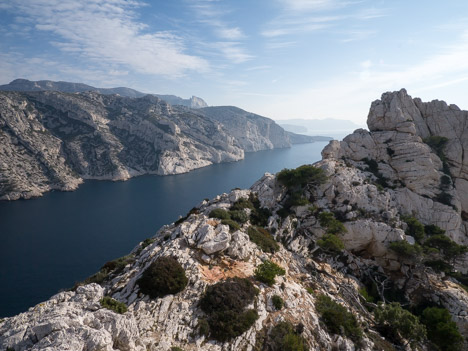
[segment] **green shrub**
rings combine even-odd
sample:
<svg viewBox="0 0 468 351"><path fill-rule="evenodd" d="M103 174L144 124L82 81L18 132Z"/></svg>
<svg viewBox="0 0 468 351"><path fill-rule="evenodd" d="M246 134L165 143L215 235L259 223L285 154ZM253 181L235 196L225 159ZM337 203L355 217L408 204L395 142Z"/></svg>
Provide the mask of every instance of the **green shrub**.
<svg viewBox="0 0 468 351"><path fill-rule="evenodd" d="M424 230L425 234L430 235L440 235L445 234L446 231L435 225L431 225L433 224L429 225L425 225L424 227Z"/></svg>
<svg viewBox="0 0 468 351"><path fill-rule="evenodd" d="M450 261L463 254L468 251L468 247L466 246L457 244L448 237L442 234L436 234L438 235L433 235L428 238L424 243L424 247L434 248L438 249L443 254L445 259Z"/></svg>
<svg viewBox="0 0 468 351"><path fill-rule="evenodd" d="M177 260L175 257L159 257L144 271L141 278L137 282L142 293L148 295L152 298L156 298L163 297L170 294L175 294L183 290L186 286L188 282L184 269Z"/></svg>
<svg viewBox="0 0 468 351"><path fill-rule="evenodd" d="M236 231L240 229L240 225L236 222L230 219L224 219L220 222L224 225L228 225L230 227L230 231L232 232Z"/></svg>
<svg viewBox="0 0 468 351"><path fill-rule="evenodd" d="M276 310L281 310L284 305L284 302L282 298L278 295L273 295L272 298L272 303Z"/></svg>
<svg viewBox="0 0 468 351"><path fill-rule="evenodd" d="M415 217L407 216L402 216L402 220L406 222L407 226L405 233L415 238L415 240L419 242L424 238L425 234L425 229L422 223L419 222Z"/></svg>
<svg viewBox="0 0 468 351"><path fill-rule="evenodd" d="M425 266L433 268L435 271L440 272L448 273L451 272L453 267L448 263L442 260L428 260L424 262L424 264Z"/></svg>
<svg viewBox="0 0 468 351"><path fill-rule="evenodd" d="M127 308L126 304L118 301L108 296L104 296L100 301L100 303L102 307L110 310L120 314L127 312Z"/></svg>
<svg viewBox="0 0 468 351"><path fill-rule="evenodd" d="M253 210L255 209L254 205L249 199L241 198L235 202L231 207L230 209L234 211L237 210L243 210L247 208Z"/></svg>
<svg viewBox="0 0 468 351"><path fill-rule="evenodd" d="M422 253L422 248L417 244L412 245L405 240L400 241L390 242L389 248L403 258L415 260L421 257Z"/></svg>
<svg viewBox="0 0 468 351"><path fill-rule="evenodd" d="M224 219L230 219L230 215L228 211L224 209L220 208L215 208L217 209L213 209L209 214L210 219L211 218Z"/></svg>
<svg viewBox="0 0 468 351"><path fill-rule="evenodd" d="M269 260L267 260L264 262L256 268L255 273L255 278L260 281L270 286L272 286L275 282L275 277L278 275L283 275L285 274L285 270L273 262Z"/></svg>
<svg viewBox="0 0 468 351"><path fill-rule="evenodd" d="M265 208L261 208L259 207L252 211L250 215L250 220L252 224L259 226L267 226L268 224L268 219L272 214L272 213L269 209Z"/></svg>
<svg viewBox="0 0 468 351"><path fill-rule="evenodd" d="M337 236L333 234L325 234L322 238L317 241L317 245L319 246L323 249L327 251L336 252L340 252L344 249L344 245L341 239Z"/></svg>
<svg viewBox="0 0 468 351"><path fill-rule="evenodd" d="M375 302L375 297L368 293L368 292L366 287L362 287L364 288L359 289L359 294L368 302Z"/></svg>
<svg viewBox="0 0 468 351"><path fill-rule="evenodd" d="M362 331L354 314L350 312L343 306L335 302L329 297L325 295L319 295L315 306L317 311L321 316L321 318L330 333L343 335L351 339L356 343L359 343L362 338Z"/></svg>
<svg viewBox="0 0 468 351"><path fill-rule="evenodd" d="M424 325L420 323L418 318L408 311L402 308L400 304L396 302L393 302L389 304L380 304L376 310L374 311L376 323L378 324L380 330L385 332L386 336L393 340L398 340L402 342L401 338L408 340L413 346L415 342L423 341L426 337L426 329Z"/></svg>
<svg viewBox="0 0 468 351"><path fill-rule="evenodd" d="M241 224L242 224L246 223L249 219L249 215L243 210L230 210L229 213L231 219Z"/></svg>
<svg viewBox="0 0 468 351"><path fill-rule="evenodd" d="M319 185L325 183L327 179L325 172L320 168L315 167L311 165L304 165L294 169L284 169L277 174L277 180L289 189L303 187L307 184Z"/></svg>
<svg viewBox="0 0 468 351"><path fill-rule="evenodd" d="M334 214L330 212L321 212L318 217L319 218L319 222L321 226L326 228L327 229L327 233L334 234L338 234L346 232L346 228L344 226L340 221L336 219Z"/></svg>
<svg viewBox="0 0 468 351"><path fill-rule="evenodd" d="M282 321L277 324L271 331L267 337L265 344L265 349L271 351L307 351L308 349L307 344L305 340L300 334L294 326L289 322Z"/></svg>
<svg viewBox="0 0 468 351"><path fill-rule="evenodd" d="M309 204L310 203L309 200L302 195L301 192L293 192L290 194L289 203L289 207L296 206L304 206Z"/></svg>
<svg viewBox="0 0 468 351"><path fill-rule="evenodd" d="M423 311L421 318L421 322L426 326L427 330L428 339L436 345L442 351L452 351L461 350L464 340L457 327L456 323L451 320L450 314L445 308L429 307Z"/></svg>
<svg viewBox="0 0 468 351"><path fill-rule="evenodd" d="M202 335L208 336L209 334L210 328L208 322L205 318L203 318L199 319L199 320L197 328L198 327L199 334Z"/></svg>
<svg viewBox="0 0 468 351"><path fill-rule="evenodd" d="M246 279L234 278L213 285L208 287L200 302L201 309L207 314L207 320L210 336L216 340L224 342L240 335L249 329L255 322L258 317L257 311L253 309L245 310L248 305L252 303L257 293L257 291L250 281Z"/></svg>
<svg viewBox="0 0 468 351"><path fill-rule="evenodd" d="M250 226L248 229L248 233L249 239L253 242L265 252L273 253L279 250L279 246L272 236L268 231L263 228L259 227L254 227Z"/></svg>

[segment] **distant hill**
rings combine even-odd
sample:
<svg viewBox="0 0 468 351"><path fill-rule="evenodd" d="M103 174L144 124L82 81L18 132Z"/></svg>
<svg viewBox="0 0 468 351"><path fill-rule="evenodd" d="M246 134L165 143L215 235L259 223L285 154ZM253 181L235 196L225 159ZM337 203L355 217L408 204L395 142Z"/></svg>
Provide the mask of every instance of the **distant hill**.
<svg viewBox="0 0 468 351"><path fill-rule="evenodd" d="M365 128L365 125L359 125L353 122L348 120L334 119L329 118L327 119L301 119L279 120L275 121L286 130L295 133L300 133L309 135L322 133L333 132L353 131L359 128Z"/></svg>
<svg viewBox="0 0 468 351"><path fill-rule="evenodd" d="M97 88L86 84L60 81L57 82L48 80L32 81L24 79L17 79L5 85L0 85L0 91L19 91L23 92L30 91L54 91L70 93L79 93L89 91L97 92L101 94L108 95L117 94L124 97L139 98L148 94L127 87L105 88ZM200 108L208 106L204 100L193 95L190 99L184 99L174 95L167 95L151 94L167 102L172 105L180 105L192 108Z"/></svg>

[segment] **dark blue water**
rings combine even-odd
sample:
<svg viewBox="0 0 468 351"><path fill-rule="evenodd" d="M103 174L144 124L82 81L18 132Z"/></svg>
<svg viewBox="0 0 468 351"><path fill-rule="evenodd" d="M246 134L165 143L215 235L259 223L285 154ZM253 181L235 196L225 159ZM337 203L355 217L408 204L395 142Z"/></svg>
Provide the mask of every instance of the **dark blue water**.
<svg viewBox="0 0 468 351"><path fill-rule="evenodd" d="M236 187L248 188L266 172L276 172L284 168L292 168L321 159L320 153L327 142L297 145L289 149L278 149L246 154L245 159L239 162L213 165L186 174L171 176L141 176L125 182L88 181L75 192L51 192L41 198L0 203L0 317L14 315L50 297L61 289L70 287L97 271L107 261L125 255L141 241L151 236L163 225L175 221L179 215L184 215L194 206L202 200L230 190Z"/></svg>

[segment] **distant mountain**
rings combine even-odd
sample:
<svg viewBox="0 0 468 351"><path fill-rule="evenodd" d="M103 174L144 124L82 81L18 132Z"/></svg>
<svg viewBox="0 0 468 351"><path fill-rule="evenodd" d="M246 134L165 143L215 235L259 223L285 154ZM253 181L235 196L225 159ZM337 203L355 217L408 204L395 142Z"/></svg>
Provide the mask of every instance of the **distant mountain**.
<svg viewBox="0 0 468 351"><path fill-rule="evenodd" d="M117 94L121 96L135 98L143 97L147 94L141 92L133 89L124 87L110 88L98 88L81 83L66 82L60 81L57 82L48 80L35 81L31 81L24 79L17 79L5 85L0 85L0 91L56 91L70 93L79 93L88 91L92 91L107 95ZM208 106L204 100L193 95L190 99L185 99L172 95L167 95L151 94L173 105L180 105L192 108L199 108Z"/></svg>
<svg viewBox="0 0 468 351"><path fill-rule="evenodd" d="M322 136L315 136L299 134L294 133L287 131L286 132L289 137L291 144L300 144L317 142L324 141L329 141L334 139L332 137Z"/></svg>
<svg viewBox="0 0 468 351"><path fill-rule="evenodd" d="M291 132L298 133L308 134L308 135L326 132L328 131L332 132L353 131L359 128L365 128L365 125L359 125L353 122L348 120L334 119L329 118L327 119L301 119L279 120L275 121L286 130Z"/></svg>
<svg viewBox="0 0 468 351"><path fill-rule="evenodd" d="M236 138L240 145L245 151L250 152L268 149L290 147L291 145L287 132L271 119L258 115L254 114L233 106L216 106L212 107L207 107L196 110L208 118L218 121L226 127L232 135Z"/></svg>

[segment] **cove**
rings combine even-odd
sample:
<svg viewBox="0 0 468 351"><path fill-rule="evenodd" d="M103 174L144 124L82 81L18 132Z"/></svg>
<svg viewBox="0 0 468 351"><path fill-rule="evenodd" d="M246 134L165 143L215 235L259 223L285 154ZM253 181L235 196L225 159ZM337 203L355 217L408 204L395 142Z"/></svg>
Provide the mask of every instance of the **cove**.
<svg viewBox="0 0 468 351"><path fill-rule="evenodd" d="M321 151L329 142L318 142L309 144L299 144L287 149L277 149L245 154L245 159L237 162L212 165L185 174L170 176L142 176L123 182L97 181L87 181L74 192L51 192L40 198L0 203L0 317L10 316L22 312L55 294L61 289L66 289L96 272L105 262L127 254L141 241L154 235L159 228L176 220L205 198L210 198L237 187L248 188L266 172L275 173L284 168L294 168L304 164L313 163L321 159Z"/></svg>

